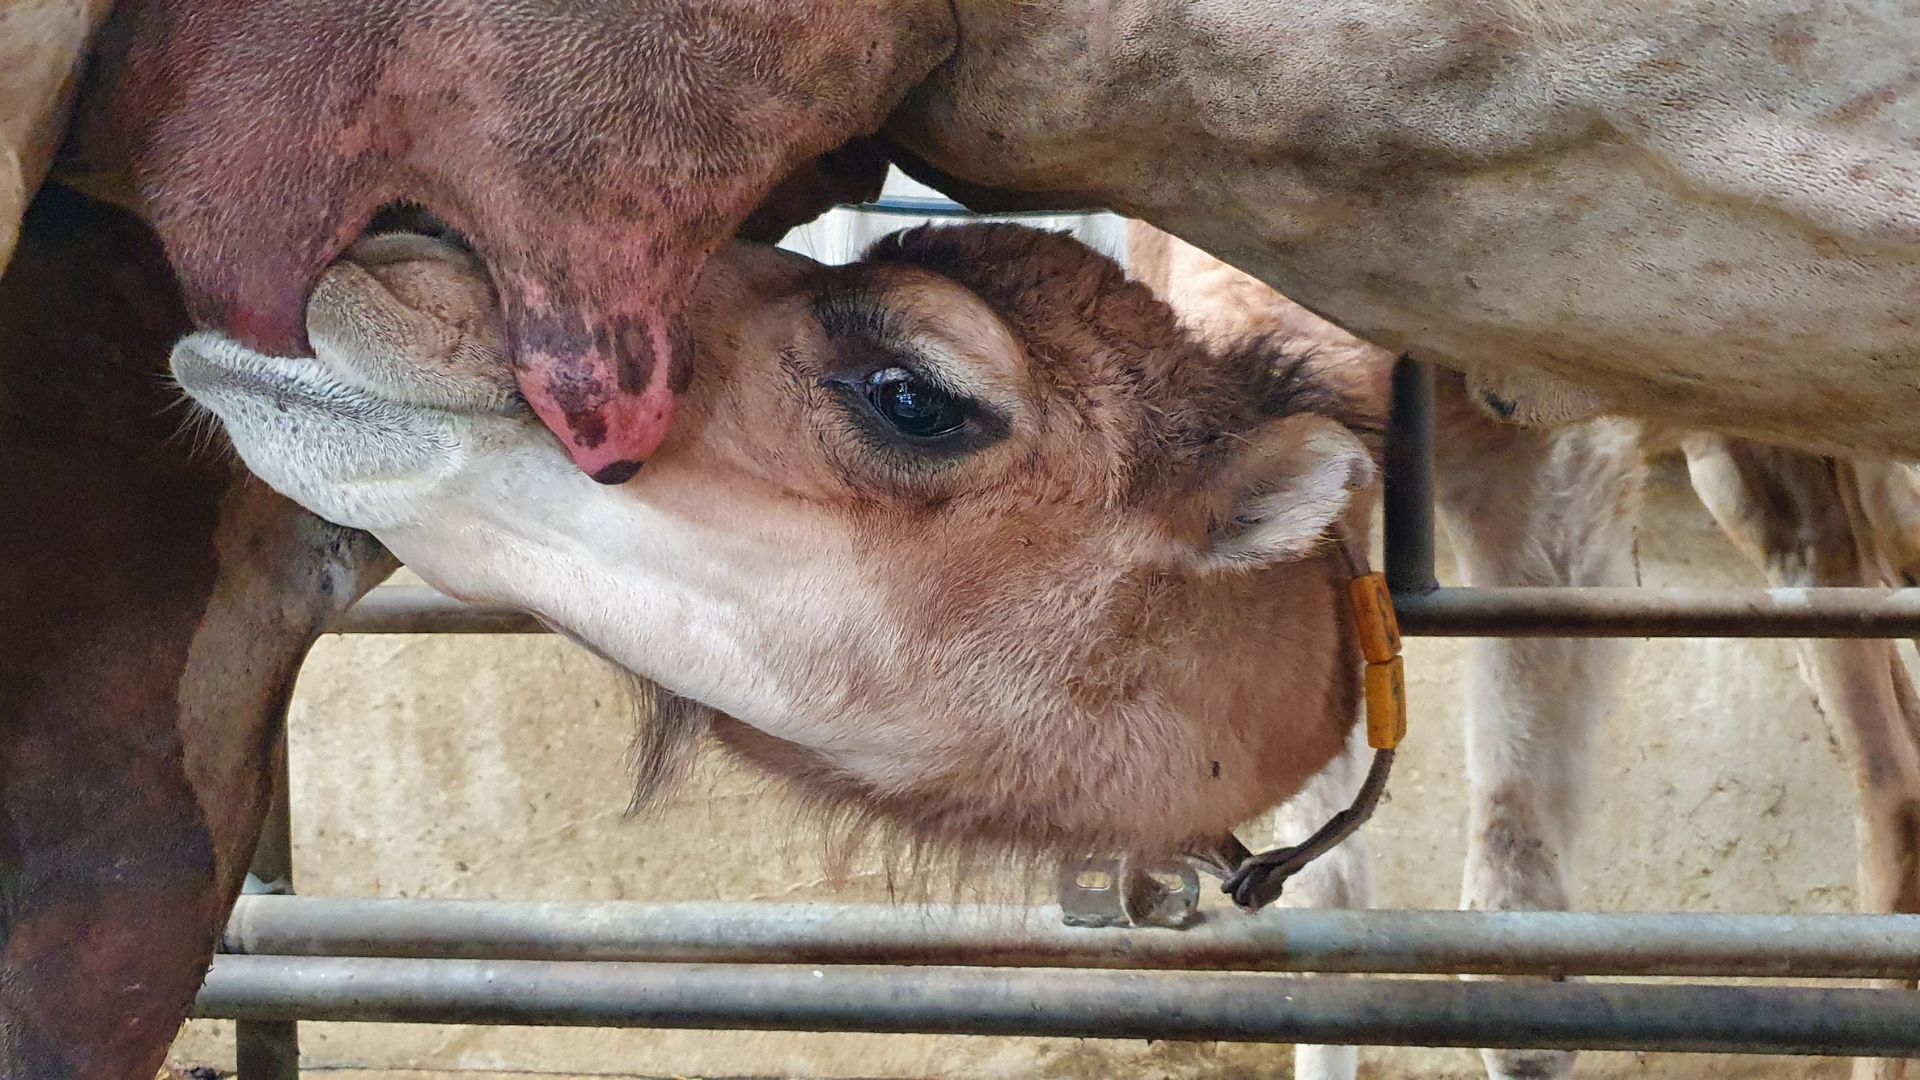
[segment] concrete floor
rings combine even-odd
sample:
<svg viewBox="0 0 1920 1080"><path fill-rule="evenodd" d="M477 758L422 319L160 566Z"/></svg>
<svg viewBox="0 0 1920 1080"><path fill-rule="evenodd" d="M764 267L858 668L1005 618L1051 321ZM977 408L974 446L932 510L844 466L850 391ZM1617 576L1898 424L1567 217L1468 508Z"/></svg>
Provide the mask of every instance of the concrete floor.
<svg viewBox="0 0 1920 1080"><path fill-rule="evenodd" d="M297 886L310 895L609 899L885 898L885 879L871 859L841 883L827 880L808 836L794 834L783 798L724 762L711 759L661 812L626 818L629 707L617 681L593 659L553 638L359 637L323 641L303 673L291 716ZM1790 643L1672 640L1638 647L1624 703L1597 745L1595 814L1580 859L1579 906L1594 910L1845 911L1852 905L1852 789L1796 671ZM302 1027L303 1056L311 1075L393 1080L595 1077L756 1077L1074 1080L1119 1076L1228 1080L1287 1076L1290 1056L1283 1047L940 1037L306 1025ZM1414 639L1407 649L1414 717L1390 799L1371 826L1382 906L1447 908L1456 902L1464 816L1457 706L1463 644ZM1717 586L1755 583L1671 470L1655 483L1640 552L1646 584ZM1670 1055L1588 1054L1582 1077L1769 1078L1845 1076L1842 1062ZM1376 1080L1481 1076L1471 1051L1367 1050L1363 1074ZM231 1067L231 1032L225 1024L195 1023L181 1035L174 1062ZM1004 896L1017 885L985 881L977 892Z"/></svg>

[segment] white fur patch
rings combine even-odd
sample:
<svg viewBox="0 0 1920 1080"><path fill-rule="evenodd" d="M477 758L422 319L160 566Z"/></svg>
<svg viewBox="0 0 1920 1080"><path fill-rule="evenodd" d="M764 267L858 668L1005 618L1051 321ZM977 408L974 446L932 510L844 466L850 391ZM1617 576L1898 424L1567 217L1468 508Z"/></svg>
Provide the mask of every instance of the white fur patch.
<svg viewBox="0 0 1920 1080"><path fill-rule="evenodd" d="M1296 468L1263 477L1257 494L1239 505L1237 528L1216 540L1207 553L1206 563L1215 566L1245 566L1299 559L1310 552L1348 508L1353 492L1370 484L1377 470L1364 445L1347 429L1331 421L1315 417L1312 429L1287 452L1283 463Z"/></svg>

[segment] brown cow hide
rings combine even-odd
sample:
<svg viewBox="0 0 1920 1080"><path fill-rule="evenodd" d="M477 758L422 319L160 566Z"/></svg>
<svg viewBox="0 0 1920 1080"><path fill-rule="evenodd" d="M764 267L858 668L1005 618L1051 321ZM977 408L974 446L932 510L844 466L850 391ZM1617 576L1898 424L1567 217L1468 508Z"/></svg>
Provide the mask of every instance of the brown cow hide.
<svg viewBox="0 0 1920 1080"><path fill-rule="evenodd" d="M391 558L368 538L321 522L247 477L222 443L198 447L180 431L185 414L163 373L169 346L188 326L178 292L152 233L136 219L49 185L28 212L14 261L0 281L0 498L8 519L0 531L0 1068L4 1076L42 1079L151 1077L192 1000L255 843L292 680L311 641L344 606L391 570Z"/></svg>

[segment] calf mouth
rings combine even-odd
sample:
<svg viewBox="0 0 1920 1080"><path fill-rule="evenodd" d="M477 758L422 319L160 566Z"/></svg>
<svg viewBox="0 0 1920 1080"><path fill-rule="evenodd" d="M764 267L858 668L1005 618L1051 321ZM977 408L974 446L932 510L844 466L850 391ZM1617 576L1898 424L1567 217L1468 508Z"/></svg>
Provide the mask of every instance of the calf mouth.
<svg viewBox="0 0 1920 1080"><path fill-rule="evenodd" d="M358 326L361 334L322 338L309 310L317 355L308 358L265 355L216 332L195 332L174 345L170 365L174 381L187 396L217 419L241 460L270 486L332 522L366 528L386 519L418 484L434 482L460 461L463 441L478 414L508 415L526 410L510 382L490 377L490 349L451 356L444 340L417 358L407 349L404 319L376 332L381 320L373 308L352 308L348 295L375 306L392 301L413 309L406 291L385 300L376 291L398 279L382 278L381 266L395 271L412 257L405 249L416 244L439 250L418 253L426 266L443 265L448 243L435 235L420 239L395 235L396 230L361 243L386 250L358 263L357 276L336 284L358 292L313 297L316 304L349 304L346 308L326 307L335 324ZM433 279L408 278L429 293Z"/></svg>
<svg viewBox="0 0 1920 1080"><path fill-rule="evenodd" d="M201 331L178 342L170 358L174 380L187 395L216 418L240 460L271 487L329 521L349 527L374 528L406 499L410 486L435 481L457 460L459 451L458 418L429 409L396 403L364 388L340 381L317 360L265 356L214 333Z"/></svg>
<svg viewBox="0 0 1920 1080"><path fill-rule="evenodd" d="M463 234L419 206L398 203L379 212L337 265L354 264L362 274L358 285L335 289L324 274L309 300L308 329L315 354L338 380L401 404L463 414L521 415L531 412L507 353L497 291L488 265ZM386 310L369 313L367 303ZM411 333L424 335L407 345Z"/></svg>
<svg viewBox="0 0 1920 1080"><path fill-rule="evenodd" d="M177 343L169 360L173 377L183 391L227 420L234 406L257 406L282 415L298 409L356 420L387 403L367 391L335 380L320 363L312 359L275 357L257 353L213 331L193 333Z"/></svg>
<svg viewBox="0 0 1920 1080"><path fill-rule="evenodd" d="M188 335L176 344L169 360L174 381L189 397L228 420L224 405L265 404L282 413L296 407L352 418L364 414L369 407L383 402L378 396L332 377L324 364L314 358L279 357L256 352L214 331L203 331ZM399 234L419 235L457 247L485 265L466 236L417 204L401 202L387 205L374 214L356 242Z"/></svg>
<svg viewBox="0 0 1920 1080"><path fill-rule="evenodd" d="M465 235L419 204L407 202L396 202L384 206L373 215L358 239L364 240L373 237L397 233L421 235L461 249L485 266L485 261Z"/></svg>
<svg viewBox="0 0 1920 1080"><path fill-rule="evenodd" d="M528 410L502 356L498 373L487 372L484 349L455 360L443 335L423 341L420 357L409 356L398 308L386 314L396 321L385 324L365 308L353 315L355 304L394 304L406 307L433 300L433 285L416 278L402 286L408 264L485 279L486 266L463 236L422 208L401 204L382 210L336 266L352 265L379 283L343 292L329 287L325 274L309 299L309 333L316 351L312 357L282 357L260 353L213 331L193 334L177 343L171 360L176 383L191 396L226 418L227 409L265 405L280 413L298 410L351 420L389 419L402 412L516 415ZM384 299L369 291L382 288L402 290ZM400 280L385 276L398 271Z"/></svg>

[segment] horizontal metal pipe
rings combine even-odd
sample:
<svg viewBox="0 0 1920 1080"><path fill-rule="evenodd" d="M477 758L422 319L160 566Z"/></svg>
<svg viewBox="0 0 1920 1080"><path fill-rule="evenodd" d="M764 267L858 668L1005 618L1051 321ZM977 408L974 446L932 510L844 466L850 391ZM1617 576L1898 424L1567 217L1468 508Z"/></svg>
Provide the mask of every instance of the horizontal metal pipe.
<svg viewBox="0 0 1920 1080"><path fill-rule="evenodd" d="M329 632L344 634L424 634L429 633L496 634L547 633L549 629L531 615L510 608L467 605L426 586L381 586L370 591L329 628Z"/></svg>
<svg viewBox="0 0 1920 1080"><path fill-rule="evenodd" d="M1815 589L1514 588L1447 588L1395 597L1401 628L1408 635L1504 637L1525 636L1602 637L1920 637L1920 589L1819 588ZM373 590L329 629L335 633L541 633L546 628L530 615L499 607L470 607L423 586L389 586Z"/></svg>
<svg viewBox="0 0 1920 1080"><path fill-rule="evenodd" d="M1883 638L1920 636L1920 589L1817 588L1807 589L1747 589L1511 588L1446 588L1394 598L1400 624L1405 633L1430 636L1699 637L1856 637Z"/></svg>
<svg viewBox="0 0 1920 1080"><path fill-rule="evenodd" d="M436 958L744 963L887 964L1430 974L1633 975L1920 979L1920 915L1834 915L1602 914L1561 912L1339 911L1273 909L1256 917L1233 911L1206 912L1189 930L1086 928L1063 926L1056 907L786 903L555 903L508 901L362 900L259 896L238 901L221 947L229 953Z"/></svg>
<svg viewBox="0 0 1920 1080"><path fill-rule="evenodd" d="M216 958L199 997L196 1016L225 1019L928 1033L1392 1045L1518 1047L1901 1057L1920 1054L1920 994L1882 990L1570 983L1519 984L1441 980L1312 980L1265 975L958 968L897 968L221 956Z"/></svg>

